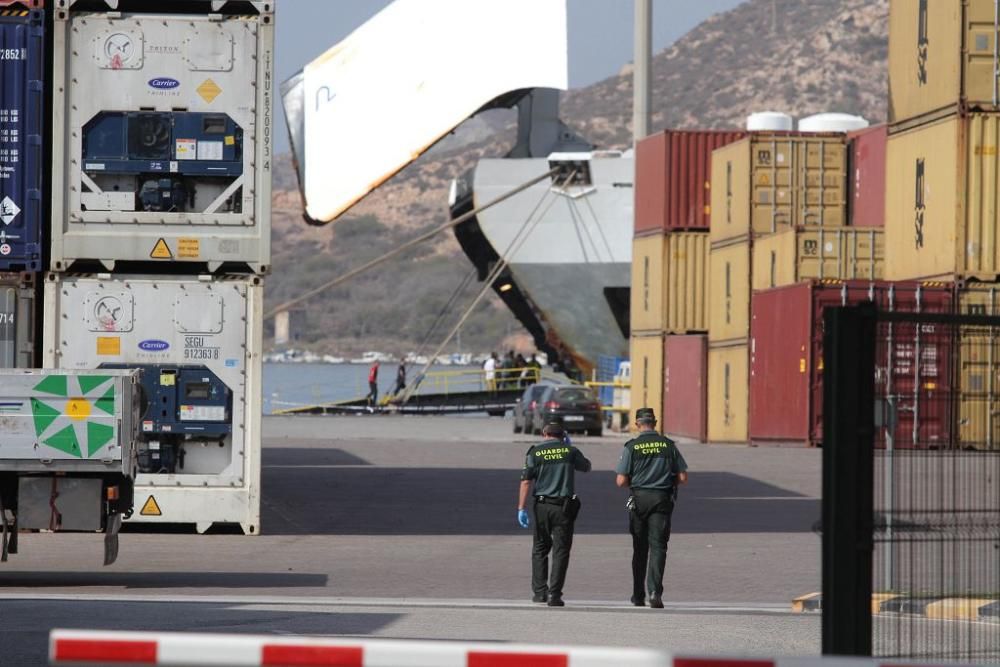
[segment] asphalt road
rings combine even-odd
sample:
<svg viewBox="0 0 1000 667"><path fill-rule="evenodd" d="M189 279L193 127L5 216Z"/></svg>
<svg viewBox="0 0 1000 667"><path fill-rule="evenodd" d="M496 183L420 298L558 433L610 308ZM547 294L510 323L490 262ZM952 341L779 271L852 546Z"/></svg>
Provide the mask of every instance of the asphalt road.
<svg viewBox="0 0 1000 667"><path fill-rule="evenodd" d="M529 604L530 536L516 525L516 495L521 459L532 438L512 435L509 419L365 416L268 418L265 422L262 536L128 533L122 536L120 561L108 568L100 568L101 541L94 536L23 535L20 554L0 568L0 665L42 663L47 630L54 627L292 633L409 638L445 638L650 647L691 653L812 654L819 652L819 616L790 614L790 599L820 587L820 539L812 529L819 516L820 452L812 450L683 445L691 469L691 483L682 492L674 517L663 611L630 608L630 546L621 490L615 488L613 471L623 436L575 441L594 462L594 471L577 479L583 502L566 589L567 608L550 609Z"/></svg>

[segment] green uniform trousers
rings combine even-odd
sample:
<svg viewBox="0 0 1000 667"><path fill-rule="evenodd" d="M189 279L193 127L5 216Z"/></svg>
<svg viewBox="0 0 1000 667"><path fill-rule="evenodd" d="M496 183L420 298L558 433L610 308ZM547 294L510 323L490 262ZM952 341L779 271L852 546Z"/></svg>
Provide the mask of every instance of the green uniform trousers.
<svg viewBox="0 0 1000 667"><path fill-rule="evenodd" d="M636 489L633 492L635 507L629 514L633 548L632 570L633 578L633 595L637 600L644 599L646 590L651 597L662 597L663 581L667 548L671 530L671 517L673 509L673 495L671 490L658 490Z"/></svg>
<svg viewBox="0 0 1000 667"><path fill-rule="evenodd" d="M536 501L534 505L535 518L532 557L532 588L535 595L542 596L546 595L550 598L562 596L573 540L575 520L565 515L561 504L544 503ZM552 557L551 579L549 577L549 556L550 550Z"/></svg>

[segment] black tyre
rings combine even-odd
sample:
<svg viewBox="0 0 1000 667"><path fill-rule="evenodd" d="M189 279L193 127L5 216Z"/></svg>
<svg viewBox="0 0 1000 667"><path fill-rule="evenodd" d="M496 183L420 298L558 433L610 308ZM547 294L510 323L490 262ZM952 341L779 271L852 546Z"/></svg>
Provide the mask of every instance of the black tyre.
<svg viewBox="0 0 1000 667"><path fill-rule="evenodd" d="M588 436L597 437L601 437L603 434L603 429L599 427L598 428L588 429L587 434Z"/></svg>
<svg viewBox="0 0 1000 667"><path fill-rule="evenodd" d="M502 410L488 410L487 413L490 417L503 417L506 411Z"/></svg>

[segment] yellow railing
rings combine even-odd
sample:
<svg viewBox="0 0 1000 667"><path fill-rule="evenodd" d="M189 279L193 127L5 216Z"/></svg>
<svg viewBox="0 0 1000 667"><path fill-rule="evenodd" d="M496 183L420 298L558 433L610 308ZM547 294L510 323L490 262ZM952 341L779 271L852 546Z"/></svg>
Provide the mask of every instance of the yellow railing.
<svg viewBox="0 0 1000 667"><path fill-rule="evenodd" d="M618 382L614 381L587 381L582 384L588 387L593 388L608 387L626 389L631 388L631 383ZM629 412L629 408L625 407L603 406L600 408L605 412Z"/></svg>

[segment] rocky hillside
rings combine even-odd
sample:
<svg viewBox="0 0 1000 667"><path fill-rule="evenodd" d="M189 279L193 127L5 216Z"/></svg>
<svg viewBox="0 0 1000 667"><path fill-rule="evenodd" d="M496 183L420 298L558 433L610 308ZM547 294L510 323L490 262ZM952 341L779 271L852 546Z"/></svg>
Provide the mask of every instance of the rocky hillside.
<svg viewBox="0 0 1000 667"><path fill-rule="evenodd" d="M822 111L857 113L877 123L886 117L888 0L750 0L730 11L711 17L654 58L653 129L741 127L748 112L780 109L799 117ZM464 129L355 206L339 223L316 229L303 224L294 173L288 159L277 162L274 203L274 274L267 283L269 306L298 293L371 257L375 249L386 248L446 220L449 180L470 168L480 157L502 155L510 146L512 117L499 116ZM470 268L452 238L446 235L437 243L361 280L357 285L318 296L310 303L305 342L326 351L349 355L366 349L413 350ZM591 141L609 149L631 144L631 67L624 64L621 74L564 95L562 110L565 120ZM464 346L479 351L501 345L518 327L498 302L484 305L463 331ZM661 13L654 20L670 20Z"/></svg>
<svg viewBox="0 0 1000 667"><path fill-rule="evenodd" d="M860 114L875 123L886 119L888 0L751 0L728 12L715 15L655 57L653 65L653 130L667 127L712 129L741 126L750 112L766 110L786 111L797 118L826 110ZM617 76L565 95L562 107L564 117L590 140L609 146L624 146L631 142L631 66Z"/></svg>

